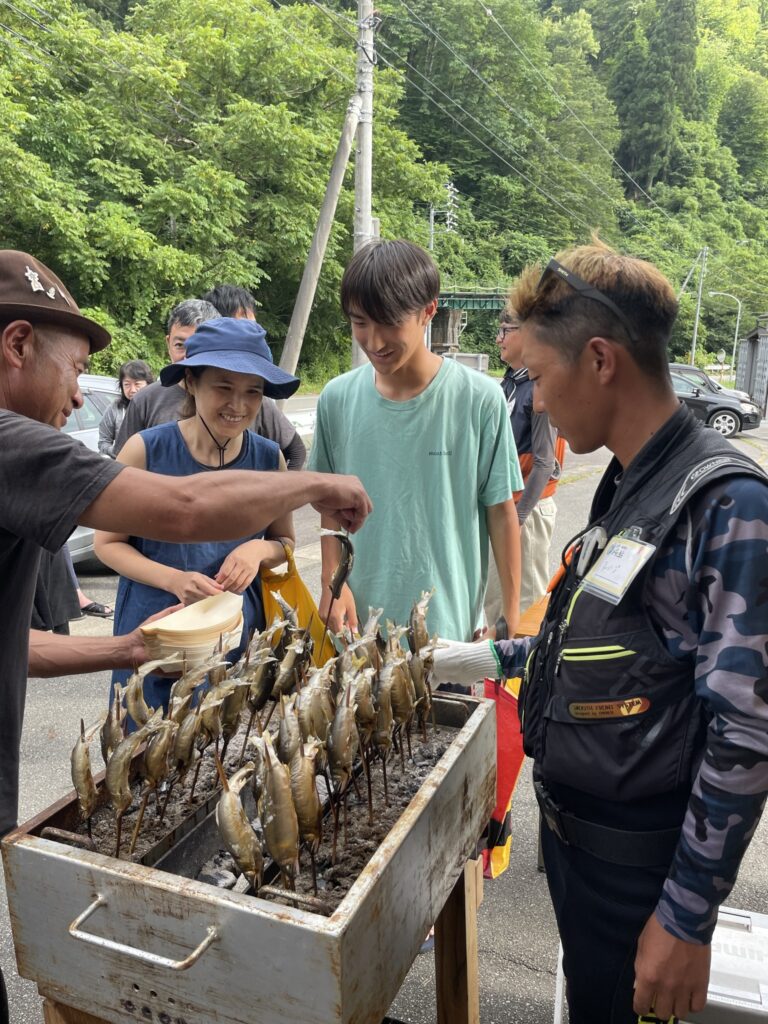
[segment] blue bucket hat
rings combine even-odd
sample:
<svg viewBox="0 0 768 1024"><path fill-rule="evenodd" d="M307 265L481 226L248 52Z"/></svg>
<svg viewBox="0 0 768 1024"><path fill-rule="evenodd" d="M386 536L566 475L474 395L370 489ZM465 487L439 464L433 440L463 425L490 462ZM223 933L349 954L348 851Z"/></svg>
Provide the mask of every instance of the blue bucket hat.
<svg viewBox="0 0 768 1024"><path fill-rule="evenodd" d="M285 399L293 395L300 385L299 379L285 372L274 364L271 352L266 342L266 333L259 324L251 320L220 317L206 321L199 326L186 342L186 355L184 359L163 368L160 374L161 385L168 387L184 379L185 367L214 367L238 373L257 375L265 380L264 394L275 399Z"/></svg>

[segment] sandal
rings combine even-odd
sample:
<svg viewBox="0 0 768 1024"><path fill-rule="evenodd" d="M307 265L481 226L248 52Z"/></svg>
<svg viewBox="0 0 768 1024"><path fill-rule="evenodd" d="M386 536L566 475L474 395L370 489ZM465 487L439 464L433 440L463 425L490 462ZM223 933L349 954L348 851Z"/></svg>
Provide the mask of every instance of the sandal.
<svg viewBox="0 0 768 1024"><path fill-rule="evenodd" d="M93 601L81 608L81 614L86 615L90 615L105 618L112 617L114 613L113 609L106 605Z"/></svg>

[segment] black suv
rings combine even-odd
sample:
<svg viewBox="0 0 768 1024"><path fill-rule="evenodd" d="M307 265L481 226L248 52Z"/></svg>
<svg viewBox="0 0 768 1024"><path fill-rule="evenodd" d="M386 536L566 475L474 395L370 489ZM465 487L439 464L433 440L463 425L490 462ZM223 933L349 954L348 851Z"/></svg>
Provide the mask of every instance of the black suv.
<svg viewBox="0 0 768 1024"><path fill-rule="evenodd" d="M750 400L742 400L724 392L711 392L676 372L671 372L671 379L676 394L691 410L700 419L726 437L730 437L742 430L754 429L759 426L761 418L760 409Z"/></svg>

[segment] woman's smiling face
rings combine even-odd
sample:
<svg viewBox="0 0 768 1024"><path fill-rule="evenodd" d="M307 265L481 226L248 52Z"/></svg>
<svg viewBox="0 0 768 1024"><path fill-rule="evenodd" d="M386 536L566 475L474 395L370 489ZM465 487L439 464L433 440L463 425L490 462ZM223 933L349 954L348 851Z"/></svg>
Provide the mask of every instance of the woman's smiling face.
<svg viewBox="0 0 768 1024"><path fill-rule="evenodd" d="M261 406L264 392L264 380L260 376L234 372L207 366L197 378L187 373L187 389L194 396L196 411L215 434L230 438L238 436L251 426Z"/></svg>

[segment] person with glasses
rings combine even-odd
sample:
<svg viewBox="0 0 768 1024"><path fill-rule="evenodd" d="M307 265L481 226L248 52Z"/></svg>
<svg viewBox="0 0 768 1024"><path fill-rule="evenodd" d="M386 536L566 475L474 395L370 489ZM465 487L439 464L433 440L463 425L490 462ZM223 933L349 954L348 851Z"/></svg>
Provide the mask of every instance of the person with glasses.
<svg viewBox="0 0 768 1024"><path fill-rule="evenodd" d="M549 550L557 512L554 496L561 473L565 444L552 427L546 414L533 410L533 385L523 361L519 333L519 321L514 310L508 307L501 314L496 341L501 361L507 366L501 385L505 396L523 478L523 489L514 495L520 527L521 553L520 609L522 613L546 594L549 577ZM495 565L490 564L485 602L485 613L489 626L497 625L497 636L506 636L506 623L501 620L501 595Z"/></svg>
<svg viewBox="0 0 768 1024"><path fill-rule="evenodd" d="M496 672L497 658L504 676L524 675L520 700L525 750L534 760L534 785L542 816L541 836L547 879L563 946L571 1024L635 1024L639 1014L686 1019L706 1005L711 943L720 904L728 897L768 795L768 645L766 641L766 551L768 544L768 480L763 470L717 433L701 425L673 394L668 367L668 343L678 307L674 289L658 269L641 260L621 255L597 241L561 253L544 269L528 267L512 292L525 365L534 384L534 409L547 414L577 454L608 446L614 457L596 490L589 522L569 543L537 638L447 646L435 652L434 684Z"/></svg>

